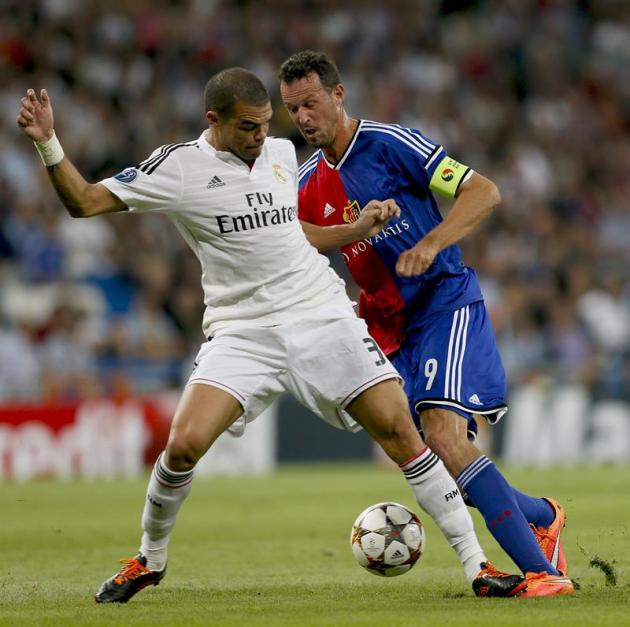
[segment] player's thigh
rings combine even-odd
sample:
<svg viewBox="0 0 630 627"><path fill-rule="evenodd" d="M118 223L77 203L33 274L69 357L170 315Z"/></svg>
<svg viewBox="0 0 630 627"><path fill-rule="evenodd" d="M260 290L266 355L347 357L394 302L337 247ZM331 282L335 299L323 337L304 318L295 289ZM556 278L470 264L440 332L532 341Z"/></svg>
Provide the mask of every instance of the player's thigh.
<svg viewBox="0 0 630 627"><path fill-rule="evenodd" d="M203 344L196 358L194 367L176 413L172 426L167 453L174 457L184 457L195 462L226 429L236 436L244 433L246 422L254 419L283 391L277 377L284 366L286 358L284 351L273 330L260 327L226 332Z"/></svg>
<svg viewBox="0 0 630 627"><path fill-rule="evenodd" d="M345 409L366 431L379 440L385 437L395 437L407 439L411 445L419 449L422 444L418 433L409 413L406 397L399 382L394 379L389 379L371 386L359 394Z"/></svg>
<svg viewBox="0 0 630 627"><path fill-rule="evenodd" d="M405 379L405 389L413 409L414 420L428 409L445 409L458 414L468 421L469 436L474 437L476 430L475 414L484 415L492 424L506 412L505 397L505 376L492 329L483 304L479 302L463 307L456 311L433 317L420 329L408 336L401 349L392 360Z"/></svg>
<svg viewBox="0 0 630 627"><path fill-rule="evenodd" d="M194 464L207 451L217 438L233 424L243 413L243 408L235 396L213 385L198 383L192 383L185 388L177 407L170 431L166 453L168 466L173 470L178 470L174 466Z"/></svg>
<svg viewBox="0 0 630 627"><path fill-rule="evenodd" d="M399 374L380 350L374 339L370 337L364 321L354 316L329 320L305 321L294 327L287 338L290 348L286 387L300 402L335 426L349 430L356 430L356 423L345 410L364 391L380 382L391 379L398 380Z"/></svg>

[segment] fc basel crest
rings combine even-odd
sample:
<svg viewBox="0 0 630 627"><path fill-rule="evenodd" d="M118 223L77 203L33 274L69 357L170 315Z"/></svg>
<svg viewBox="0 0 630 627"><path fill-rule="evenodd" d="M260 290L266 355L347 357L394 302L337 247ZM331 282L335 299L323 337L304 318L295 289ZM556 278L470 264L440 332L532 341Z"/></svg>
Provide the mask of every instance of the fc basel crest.
<svg viewBox="0 0 630 627"><path fill-rule="evenodd" d="M360 213L360 208L359 204L357 200L353 200L347 205L343 209L343 218L344 222L348 223L352 223L358 220Z"/></svg>

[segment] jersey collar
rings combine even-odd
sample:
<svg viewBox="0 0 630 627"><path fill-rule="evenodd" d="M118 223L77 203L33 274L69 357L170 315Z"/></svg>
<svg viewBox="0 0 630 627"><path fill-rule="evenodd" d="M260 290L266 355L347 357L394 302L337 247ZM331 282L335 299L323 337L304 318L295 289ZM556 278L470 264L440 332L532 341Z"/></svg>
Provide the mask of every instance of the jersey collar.
<svg viewBox="0 0 630 627"><path fill-rule="evenodd" d="M358 136L364 120L359 119L357 126L351 140L346 148L343 153L339 161L335 164L330 163L326 158L324 153L322 149L323 160L330 169L339 170L345 161L352 150L353 147Z"/></svg>
<svg viewBox="0 0 630 627"><path fill-rule="evenodd" d="M208 141L208 129L205 129L198 139L199 148L205 153L222 161L230 165L238 167L249 172L252 168L245 162L231 152L227 151L220 151L215 149ZM258 158L263 155L261 154Z"/></svg>

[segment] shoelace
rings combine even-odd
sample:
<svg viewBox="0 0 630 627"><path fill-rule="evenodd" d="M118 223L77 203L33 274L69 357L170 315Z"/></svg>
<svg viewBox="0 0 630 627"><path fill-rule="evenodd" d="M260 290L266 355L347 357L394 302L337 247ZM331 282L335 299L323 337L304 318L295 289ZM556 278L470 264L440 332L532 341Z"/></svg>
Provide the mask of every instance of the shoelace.
<svg viewBox="0 0 630 627"><path fill-rule="evenodd" d="M547 532L547 528L541 527L536 527L530 523L530 527L539 541L546 540L553 542L555 542L556 536Z"/></svg>
<svg viewBox="0 0 630 627"><path fill-rule="evenodd" d="M500 577L507 578L512 576L511 574L500 571L492 564L490 562L486 562L486 568L484 569L487 575L496 577Z"/></svg>
<svg viewBox="0 0 630 627"><path fill-rule="evenodd" d="M120 584L132 580L149 571L140 561L134 558L122 559L119 562L125 565L119 572L114 579L115 583Z"/></svg>
<svg viewBox="0 0 630 627"><path fill-rule="evenodd" d="M526 578L529 583L533 580L540 579L544 579L550 577L550 575L545 571L541 571L543 572L535 573L527 573L527 574Z"/></svg>

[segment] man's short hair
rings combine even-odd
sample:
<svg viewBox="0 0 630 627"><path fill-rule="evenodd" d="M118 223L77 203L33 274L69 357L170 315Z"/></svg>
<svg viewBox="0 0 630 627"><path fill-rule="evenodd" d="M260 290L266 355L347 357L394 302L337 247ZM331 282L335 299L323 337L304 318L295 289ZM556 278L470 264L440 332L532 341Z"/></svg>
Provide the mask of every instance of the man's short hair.
<svg viewBox="0 0 630 627"><path fill-rule="evenodd" d="M232 115L235 103L239 101L249 105L262 106L270 102L270 96L260 79L253 73L243 68L233 67L221 71L211 77L204 88L204 97L205 111L214 111L222 119L228 118Z"/></svg>
<svg viewBox="0 0 630 627"><path fill-rule="evenodd" d="M331 91L341 82L339 71L335 63L326 53L309 50L304 50L293 54L281 65L279 73L280 80L286 84L305 78L311 73L315 73L319 76L321 84L326 90Z"/></svg>

